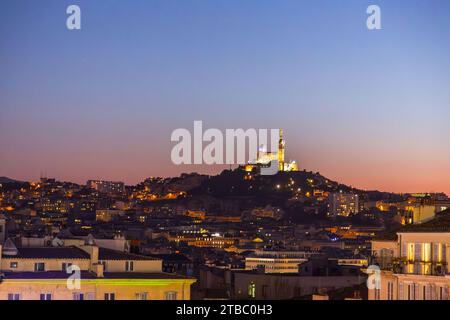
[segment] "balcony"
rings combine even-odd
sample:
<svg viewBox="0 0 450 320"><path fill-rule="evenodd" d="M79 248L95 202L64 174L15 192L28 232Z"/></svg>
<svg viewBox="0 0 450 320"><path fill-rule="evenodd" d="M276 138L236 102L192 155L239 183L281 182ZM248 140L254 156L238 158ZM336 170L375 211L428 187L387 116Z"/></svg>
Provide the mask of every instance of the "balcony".
<svg viewBox="0 0 450 320"><path fill-rule="evenodd" d="M450 272L447 267L447 262L435 262L413 261L409 261L405 258L400 258L389 256L383 256L381 257L373 257L372 264L375 264L379 266L381 270L391 271L397 274L425 275L436 276L442 276L450 274Z"/></svg>
<svg viewBox="0 0 450 320"><path fill-rule="evenodd" d="M444 276L449 273L447 269L447 264L444 262L433 262L415 261L397 260L393 260L392 269L393 273L404 274L418 275L439 276Z"/></svg>

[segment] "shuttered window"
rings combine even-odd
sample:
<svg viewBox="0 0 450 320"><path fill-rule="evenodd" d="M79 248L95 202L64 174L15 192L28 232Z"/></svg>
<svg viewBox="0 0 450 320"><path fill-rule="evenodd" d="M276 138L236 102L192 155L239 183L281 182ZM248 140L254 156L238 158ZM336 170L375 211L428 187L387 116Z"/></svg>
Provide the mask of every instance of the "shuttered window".
<svg viewBox="0 0 450 320"><path fill-rule="evenodd" d="M399 283L399 300L405 300L404 297L404 285L403 283Z"/></svg>

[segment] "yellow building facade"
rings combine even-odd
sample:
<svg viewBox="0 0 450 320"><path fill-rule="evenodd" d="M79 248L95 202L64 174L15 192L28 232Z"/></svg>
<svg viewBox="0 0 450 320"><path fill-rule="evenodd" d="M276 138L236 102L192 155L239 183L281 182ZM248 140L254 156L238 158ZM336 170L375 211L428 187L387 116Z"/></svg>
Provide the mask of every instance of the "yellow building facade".
<svg viewBox="0 0 450 320"><path fill-rule="evenodd" d="M94 245L85 245L77 247L16 248L9 239L1 251L0 300L190 300L190 287L196 280L191 278L162 272L162 260L98 247Z"/></svg>

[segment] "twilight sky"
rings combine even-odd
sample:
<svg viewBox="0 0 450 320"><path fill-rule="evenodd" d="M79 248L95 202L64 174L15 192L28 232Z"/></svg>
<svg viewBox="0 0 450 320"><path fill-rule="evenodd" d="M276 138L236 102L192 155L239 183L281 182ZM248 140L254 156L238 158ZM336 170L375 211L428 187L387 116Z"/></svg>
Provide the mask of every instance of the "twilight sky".
<svg viewBox="0 0 450 320"><path fill-rule="evenodd" d="M287 142L287 157L298 161L302 169L317 171L332 179L361 188L400 192L439 191L450 192L450 1L446 0L346 0L84 0L3 0L0 6L0 175L23 180L36 180L43 171L50 177L84 183L87 179L100 178L136 183L150 176L165 176L194 171L209 173L220 172L220 167L174 166L170 159L170 133L177 128L192 129L194 120L203 120L205 128L284 128ZM382 11L382 31L369 31L366 27L366 9L369 4L378 4ZM66 7L78 3L82 12L82 31L69 31L66 27Z"/></svg>

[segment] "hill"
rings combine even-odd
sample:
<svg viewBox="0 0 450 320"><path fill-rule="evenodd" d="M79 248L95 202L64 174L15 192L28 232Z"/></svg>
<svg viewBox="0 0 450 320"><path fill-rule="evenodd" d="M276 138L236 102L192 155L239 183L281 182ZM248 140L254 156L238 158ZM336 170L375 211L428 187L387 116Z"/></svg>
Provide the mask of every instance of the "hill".
<svg viewBox="0 0 450 320"><path fill-rule="evenodd" d="M9 177L0 177L0 184L16 183L22 183L24 182L20 181L8 178Z"/></svg>

